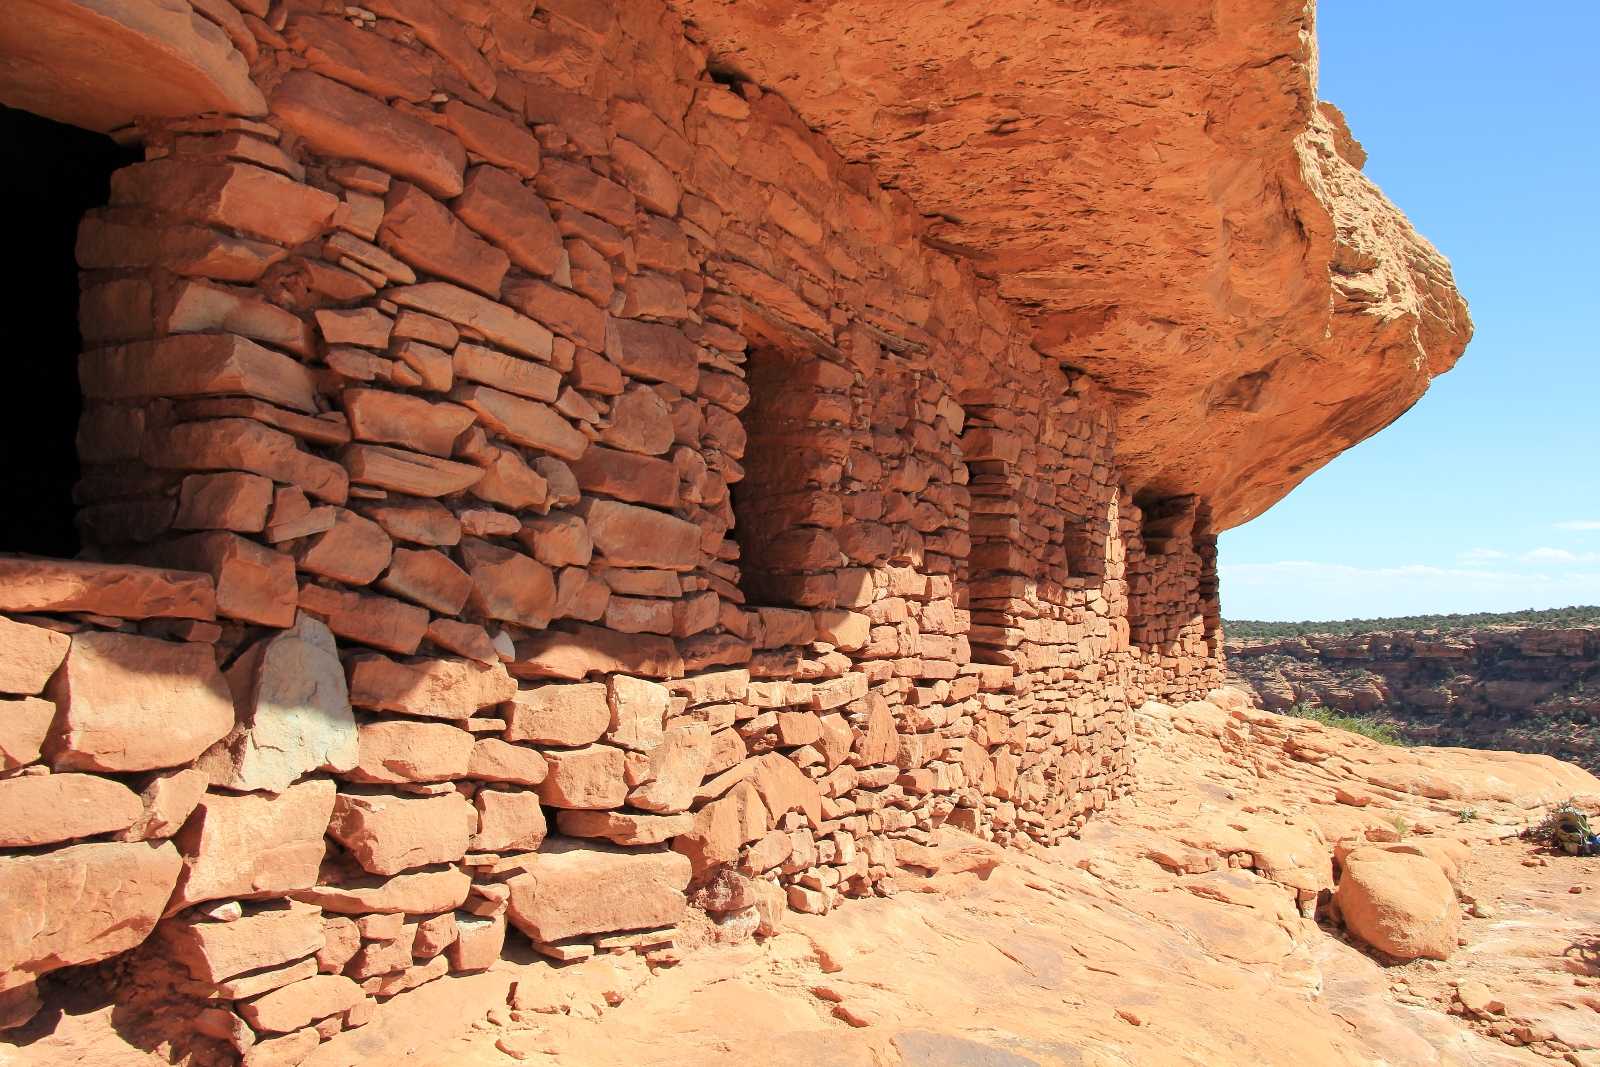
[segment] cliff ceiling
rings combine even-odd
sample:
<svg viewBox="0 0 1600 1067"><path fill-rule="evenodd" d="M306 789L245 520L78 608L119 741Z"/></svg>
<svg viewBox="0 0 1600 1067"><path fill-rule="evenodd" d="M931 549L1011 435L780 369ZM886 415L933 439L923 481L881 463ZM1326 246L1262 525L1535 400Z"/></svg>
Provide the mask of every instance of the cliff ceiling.
<svg viewBox="0 0 1600 1067"><path fill-rule="evenodd" d="M1361 172L1364 155L1335 108L1317 102L1313 4L1300 0L1144 0L992 3L970 0L885 3L778 0L674 0L694 35L709 47L712 70L777 91L849 160L871 164L882 182L905 191L927 221L925 242L965 256L1033 323L1036 349L1095 376L1114 396L1120 422L1120 461L1141 501L1197 492L1212 506L1218 530L1256 517L1321 465L1398 418L1460 357L1472 327L1448 263Z"/></svg>

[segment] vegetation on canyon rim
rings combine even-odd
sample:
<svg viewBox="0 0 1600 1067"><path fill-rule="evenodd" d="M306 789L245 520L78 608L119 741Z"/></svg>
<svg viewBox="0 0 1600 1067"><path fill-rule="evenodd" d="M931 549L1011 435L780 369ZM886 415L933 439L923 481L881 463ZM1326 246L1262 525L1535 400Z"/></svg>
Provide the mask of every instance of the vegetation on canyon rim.
<svg viewBox="0 0 1600 1067"><path fill-rule="evenodd" d="M1286 710L1286 714L1315 721L1329 727L1344 730L1364 736L1386 745L1405 746L1409 743L1400 735L1394 724L1369 716L1356 717L1345 715L1325 706L1309 706L1297 704Z"/></svg>
<svg viewBox="0 0 1600 1067"><path fill-rule="evenodd" d="M1224 631L1229 638L1278 638L1316 635L1353 636L1402 630L1438 630L1445 631L1496 626L1539 626L1557 629L1600 625L1600 604L1550 609L1495 613L1488 612L1327 621L1280 622L1248 620L1224 620Z"/></svg>

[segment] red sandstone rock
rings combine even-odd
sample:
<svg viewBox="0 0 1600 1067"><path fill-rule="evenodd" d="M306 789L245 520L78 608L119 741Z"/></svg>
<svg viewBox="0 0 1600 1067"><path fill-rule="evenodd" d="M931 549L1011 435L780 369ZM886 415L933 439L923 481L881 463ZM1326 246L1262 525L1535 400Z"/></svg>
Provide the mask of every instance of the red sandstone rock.
<svg viewBox="0 0 1600 1067"><path fill-rule="evenodd" d="M423 497L445 496L468 488L484 475L480 468L383 446L351 444L340 450L338 459L351 482Z"/></svg>
<svg viewBox="0 0 1600 1067"><path fill-rule="evenodd" d="M1436 863L1423 857L1399 854L1372 847L1358 848L1345 857L1344 869L1335 898L1347 928L1381 951L1402 959L1428 958L1446 960L1456 949L1463 916L1448 879Z"/></svg>
<svg viewBox="0 0 1600 1067"><path fill-rule="evenodd" d="M756 757L749 780L759 793L769 813L769 829L775 827L779 818L786 812L800 810L814 826L821 822L820 799L815 782L808 778L790 761L775 753Z"/></svg>
<svg viewBox="0 0 1600 1067"><path fill-rule="evenodd" d="M590 673L623 672L646 677L667 678L681 676L683 661L671 639L640 635L625 635L596 627L568 623L570 629L548 630L516 643L517 659L507 667L515 677L531 679L558 678L578 680Z"/></svg>
<svg viewBox="0 0 1600 1067"><path fill-rule="evenodd" d="M449 546L458 543L460 535L460 524L454 515L442 505L433 500L421 499L391 498L382 502L359 505L362 513L377 522L392 538L433 546Z"/></svg>
<svg viewBox="0 0 1600 1067"><path fill-rule="evenodd" d="M487 385L499 390L540 401L553 402L558 398L561 381L560 374L546 365L516 358L479 346L464 343L457 346L452 356L454 377Z"/></svg>
<svg viewBox="0 0 1600 1067"><path fill-rule="evenodd" d="M697 879L716 866L735 860L744 844L760 840L769 830L769 815L758 790L749 781L741 781L731 786L726 795L707 804L695 815L692 829L674 836L672 849L690 858Z"/></svg>
<svg viewBox="0 0 1600 1067"><path fill-rule="evenodd" d="M662 742L664 721L670 706L670 693L664 685L618 673L607 682L607 701L610 712L610 720L606 740L621 747L637 751L650 751Z"/></svg>
<svg viewBox="0 0 1600 1067"><path fill-rule="evenodd" d="M352 592L344 592L307 583L299 588L298 606L324 621L334 634L352 641L393 652L408 654L415 652L429 624L429 616L425 609L385 597L367 596Z"/></svg>
<svg viewBox="0 0 1600 1067"><path fill-rule="evenodd" d="M293 622L295 601L294 560L288 556L226 531L213 531L194 535L143 550L142 555L162 564L210 574L215 582L217 613L225 617L266 626L287 626Z"/></svg>
<svg viewBox="0 0 1600 1067"><path fill-rule="evenodd" d="M548 330L512 310L478 295L443 282L431 282L389 291L387 297L398 305L426 312L460 325L472 327L493 342L516 353L547 361L551 356L553 339Z"/></svg>
<svg viewBox="0 0 1600 1067"><path fill-rule="evenodd" d="M68 636L43 628L0 618L0 692L29 696L40 693L66 655L71 643Z"/></svg>
<svg viewBox="0 0 1600 1067"><path fill-rule="evenodd" d="M473 421L472 412L455 405L431 403L419 397L381 390L346 388L340 395L340 402L347 416L352 436L357 440L398 445L441 458L449 458L455 440Z"/></svg>
<svg viewBox="0 0 1600 1067"><path fill-rule="evenodd" d="M186 476L182 485L179 508L173 523L175 529L193 530L215 529L251 533L259 532L265 528L268 513L273 501L273 488L270 479L237 472L228 472L219 474Z"/></svg>
<svg viewBox="0 0 1600 1067"><path fill-rule="evenodd" d="M588 440L552 409L543 404L518 397L479 385L458 385L447 394L450 400L472 409L485 429L518 444L547 451L563 459L578 459L588 445Z"/></svg>
<svg viewBox="0 0 1600 1067"><path fill-rule="evenodd" d="M701 533L697 526L663 513L616 501L585 498L574 511L585 519L592 542L608 565L619 567L653 567L684 571L691 569L699 562Z"/></svg>
<svg viewBox="0 0 1600 1067"><path fill-rule="evenodd" d="M571 467L581 489L620 500L671 508L679 506L679 481L674 465L663 459L592 445Z"/></svg>
<svg viewBox="0 0 1600 1067"><path fill-rule="evenodd" d="M450 970L456 972L475 972L487 970L499 960L504 944L507 918L502 914L491 917L457 918L458 938L447 947Z"/></svg>
<svg viewBox="0 0 1600 1067"><path fill-rule="evenodd" d="M509 722L504 736L507 741L531 741L538 744L574 747L586 745L599 739L610 727L611 715L607 702L606 686L598 683L544 685L518 690L503 710Z"/></svg>
<svg viewBox="0 0 1600 1067"><path fill-rule="evenodd" d="M162 267L177 274L205 277L221 281L248 283L258 280L269 266L286 258L289 252L275 245L253 240L232 238L216 231L188 225L165 226L129 224L101 217L105 212L91 212L80 224L75 251L77 262L85 269Z"/></svg>
<svg viewBox="0 0 1600 1067"><path fill-rule="evenodd" d="M618 343L617 365L628 375L648 381L668 382L691 394L696 388L700 373L693 349L681 331L669 326L639 322L628 319L614 319L613 323Z"/></svg>
<svg viewBox="0 0 1600 1067"><path fill-rule="evenodd" d="M493 738L483 738L474 743L465 776L477 780L506 782L527 785L538 785L548 775L548 767L545 759L537 750L512 744ZM473 846L486 847L492 852L493 846Z"/></svg>
<svg viewBox="0 0 1600 1067"><path fill-rule="evenodd" d="M236 1009L258 1032L283 1033L295 1031L317 1020L348 1010L364 999L364 993L356 983L341 975L316 975L255 998L237 1003Z"/></svg>
<svg viewBox="0 0 1600 1067"><path fill-rule="evenodd" d="M389 566L392 543L377 524L345 509L339 509L333 528L315 535L295 548L297 569L354 585L367 585Z"/></svg>
<svg viewBox="0 0 1600 1067"><path fill-rule="evenodd" d="M292 47L306 58L313 72L386 99L399 97L415 103L425 100L432 92L432 81L425 67L414 53L390 42L381 35L362 31L344 21L307 15L296 15L290 18L284 32Z"/></svg>
<svg viewBox="0 0 1600 1067"><path fill-rule="evenodd" d="M509 917L516 926L537 941L552 942L580 934L661 927L677 921L685 911L682 893L691 875L688 859L671 852L631 853L605 846L558 840L554 847L522 861L523 872L505 880L511 891Z"/></svg>
<svg viewBox="0 0 1600 1067"><path fill-rule="evenodd" d="M156 321L156 332L177 334L220 331L238 334L276 346L302 357L313 355L314 339L307 323L290 312L258 299L249 299L229 289L198 281L183 281L176 284L162 299L163 303L170 301L170 310L162 312L165 321ZM145 336L145 328L118 336Z"/></svg>
<svg viewBox="0 0 1600 1067"><path fill-rule="evenodd" d="M192 768L187 768L159 773L141 792L140 799L144 810L137 820L114 837L120 841L154 840L174 836L192 813L210 784L206 772Z"/></svg>
<svg viewBox="0 0 1600 1067"><path fill-rule="evenodd" d="M18 700L0 701L0 769L10 770L35 762L40 758L41 750L56 714L56 707L51 701L27 697Z"/></svg>
<svg viewBox="0 0 1600 1067"><path fill-rule="evenodd" d="M592 557L592 544L586 526L580 517L565 512L558 512L545 516L524 519L517 537L539 562L551 567L573 566L586 567Z"/></svg>
<svg viewBox="0 0 1600 1067"><path fill-rule="evenodd" d="M440 870L417 871L385 878L381 876L346 877L337 885L316 886L294 893L295 899L318 905L328 912L357 915L383 913L428 914L453 910L465 902L472 885L472 875L452 865Z"/></svg>
<svg viewBox="0 0 1600 1067"><path fill-rule="evenodd" d="M581 748L569 749L548 749L544 753L548 767L547 776L538 788L538 795L544 803L553 807L603 810L621 805L627 795L627 786L623 777L624 755L622 750L606 745L592 744Z"/></svg>
<svg viewBox="0 0 1600 1067"><path fill-rule="evenodd" d="M501 548L475 538L463 538L457 549L458 558L473 581L473 590L467 601L471 610L481 615L537 628L546 627L555 610L555 586L549 569L526 555Z"/></svg>
<svg viewBox="0 0 1600 1067"><path fill-rule="evenodd" d="M131 790L115 781L93 775L68 773L18 777L0 781L0 847L27 848L126 829L142 814L143 806Z"/></svg>
<svg viewBox="0 0 1600 1067"><path fill-rule="evenodd" d="M472 590L472 579L440 552L423 550L419 551L396 548L393 552L389 570L377 584L378 588L421 604L441 614L452 615L459 613Z"/></svg>
<svg viewBox="0 0 1600 1067"><path fill-rule="evenodd" d="M196 981L218 983L249 972L282 965L320 951L327 942L319 909L276 901L272 905L231 922L191 921L173 917L161 922L156 932L174 961L183 965Z"/></svg>
<svg viewBox="0 0 1600 1067"><path fill-rule="evenodd" d="M539 144L524 126L514 124L458 101L450 101L440 110L449 128L459 138L467 149L491 163L514 172L524 179L532 178L540 170Z"/></svg>
<svg viewBox="0 0 1600 1067"><path fill-rule="evenodd" d="M59 711L45 746L46 755L57 769L119 772L156 769L187 763L228 732L235 718L228 690L208 645L168 642L127 634L90 631L76 634L62 668L55 674L45 693Z"/></svg>
<svg viewBox="0 0 1600 1067"><path fill-rule="evenodd" d="M562 288L533 280L509 281L502 292L504 301L559 334L591 349L605 348L607 317L603 311L581 296Z"/></svg>
<svg viewBox="0 0 1600 1067"><path fill-rule="evenodd" d="M303 412L314 412L312 374L291 358L231 334L198 334L175 336L83 352L79 359L80 381L86 397L109 400L134 400L161 397L178 398L242 394Z"/></svg>
<svg viewBox="0 0 1600 1067"><path fill-rule="evenodd" d="M465 720L481 708L513 698L515 683L499 663L491 665L467 660L416 658L400 663L376 654L365 653L350 657L346 662L352 704L378 711L392 711L423 717Z"/></svg>
<svg viewBox="0 0 1600 1067"><path fill-rule="evenodd" d="M418 185L435 196L448 197L459 194L466 161L465 150L454 136L310 71L290 71L271 95L271 109L316 152L326 155L365 162Z"/></svg>
<svg viewBox="0 0 1600 1067"><path fill-rule="evenodd" d="M500 447L497 455L484 466L484 474L471 488L471 493L479 499L515 511L546 506L549 487L545 479L529 467L519 452L507 447ZM510 524L517 522L513 516L501 516Z"/></svg>
<svg viewBox="0 0 1600 1067"><path fill-rule="evenodd" d="M661 743L649 751L649 765L645 782L628 793L628 804L655 813L670 814L687 811L699 788L711 755L711 728L705 723L696 723L665 731Z"/></svg>
<svg viewBox="0 0 1600 1067"><path fill-rule="evenodd" d="M469 86L488 99L496 95L497 77L493 70L459 25L432 0L375 0L370 9L381 16L394 19L412 27L422 42L446 60L466 81Z"/></svg>
<svg viewBox="0 0 1600 1067"><path fill-rule="evenodd" d="M177 221L191 221L244 232L292 246L312 238L332 215L339 201L332 195L261 168L239 163L208 164L170 159L158 159L122 168L111 175L111 205L137 205Z"/></svg>
<svg viewBox="0 0 1600 1067"><path fill-rule="evenodd" d="M542 197L561 201L618 226L628 226L634 222L635 202L633 195L621 186L602 177L586 167L563 161L551 159L545 161L535 181L536 187Z"/></svg>
<svg viewBox="0 0 1600 1067"><path fill-rule="evenodd" d="M478 830L470 845L476 851L530 851L538 849L545 837L547 830L539 794L531 791L503 791L480 788L474 799L478 814Z"/></svg>
<svg viewBox="0 0 1600 1067"><path fill-rule="evenodd" d="M333 504L344 504L347 493L347 475L338 465L297 450L292 437L253 420L229 418L199 422L181 423L163 432L147 434L140 455L151 467L184 470L242 469L302 488L306 493Z"/></svg>
<svg viewBox="0 0 1600 1067"><path fill-rule="evenodd" d="M392 186L386 199L383 226L378 235L378 244L386 251L419 270L466 286L492 297L498 297L501 283L510 262L505 253L478 238L440 203L409 183L399 182Z"/></svg>
<svg viewBox="0 0 1600 1067"><path fill-rule="evenodd" d="M668 407L658 394L647 386L632 384L614 401L610 415L611 426L601 431L601 441L605 444L624 451L654 456L664 454L673 445L674 433Z"/></svg>
<svg viewBox="0 0 1600 1067"><path fill-rule="evenodd" d="M467 776L475 741L471 733L450 724L393 720L362 724L359 733L359 759L355 766L343 775L348 780L365 783L385 783L446 781Z"/></svg>
<svg viewBox="0 0 1600 1067"><path fill-rule="evenodd" d="M205 900L277 896L313 885L324 850L323 837L336 795L333 782L308 779L275 796L206 794L174 841L183 855L183 869L168 912Z"/></svg>
<svg viewBox="0 0 1600 1067"><path fill-rule="evenodd" d="M450 203L451 208L459 218L493 245L506 253L512 263L534 273L549 276L559 267L562 257L561 239L544 201L505 171L493 166L478 166L467 171L463 193Z"/></svg>
<svg viewBox="0 0 1600 1067"><path fill-rule="evenodd" d="M603 837L618 845L631 846L658 844L691 831L695 823L695 816L687 813L672 815L645 815L624 811L592 811L563 809L557 812L557 824L561 833L572 837Z"/></svg>
<svg viewBox="0 0 1600 1067"><path fill-rule="evenodd" d="M467 849L474 819L467 801L457 792L430 797L398 796L365 788L359 793L341 792L336 799L327 833L346 847L366 870L374 874L393 875L415 867L459 860Z"/></svg>

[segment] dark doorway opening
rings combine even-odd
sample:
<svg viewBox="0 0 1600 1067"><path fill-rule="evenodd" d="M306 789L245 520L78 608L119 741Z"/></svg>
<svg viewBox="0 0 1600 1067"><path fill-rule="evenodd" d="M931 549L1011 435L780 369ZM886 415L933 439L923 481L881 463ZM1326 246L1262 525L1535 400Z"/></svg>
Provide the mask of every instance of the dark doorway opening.
<svg viewBox="0 0 1600 1067"><path fill-rule="evenodd" d="M87 210L108 202L110 173L142 158L140 150L120 147L106 135L48 120L25 111L0 106L0 202L6 213L4 236L11 268L0 292L0 308L8 350L6 386L0 408L0 550L70 558L80 549L71 490L79 475L75 438L81 406L76 364L81 345L77 321L79 289L74 250L78 221Z"/></svg>

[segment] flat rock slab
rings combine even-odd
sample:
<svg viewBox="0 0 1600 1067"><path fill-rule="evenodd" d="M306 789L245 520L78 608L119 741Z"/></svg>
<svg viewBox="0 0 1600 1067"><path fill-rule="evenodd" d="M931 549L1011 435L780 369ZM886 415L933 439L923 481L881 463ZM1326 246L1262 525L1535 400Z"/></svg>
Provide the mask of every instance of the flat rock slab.
<svg viewBox="0 0 1600 1067"><path fill-rule="evenodd" d="M0 612L87 612L127 619L157 617L215 619L216 611L213 581L209 575L159 568L85 562L84 561L0 557Z"/></svg>

